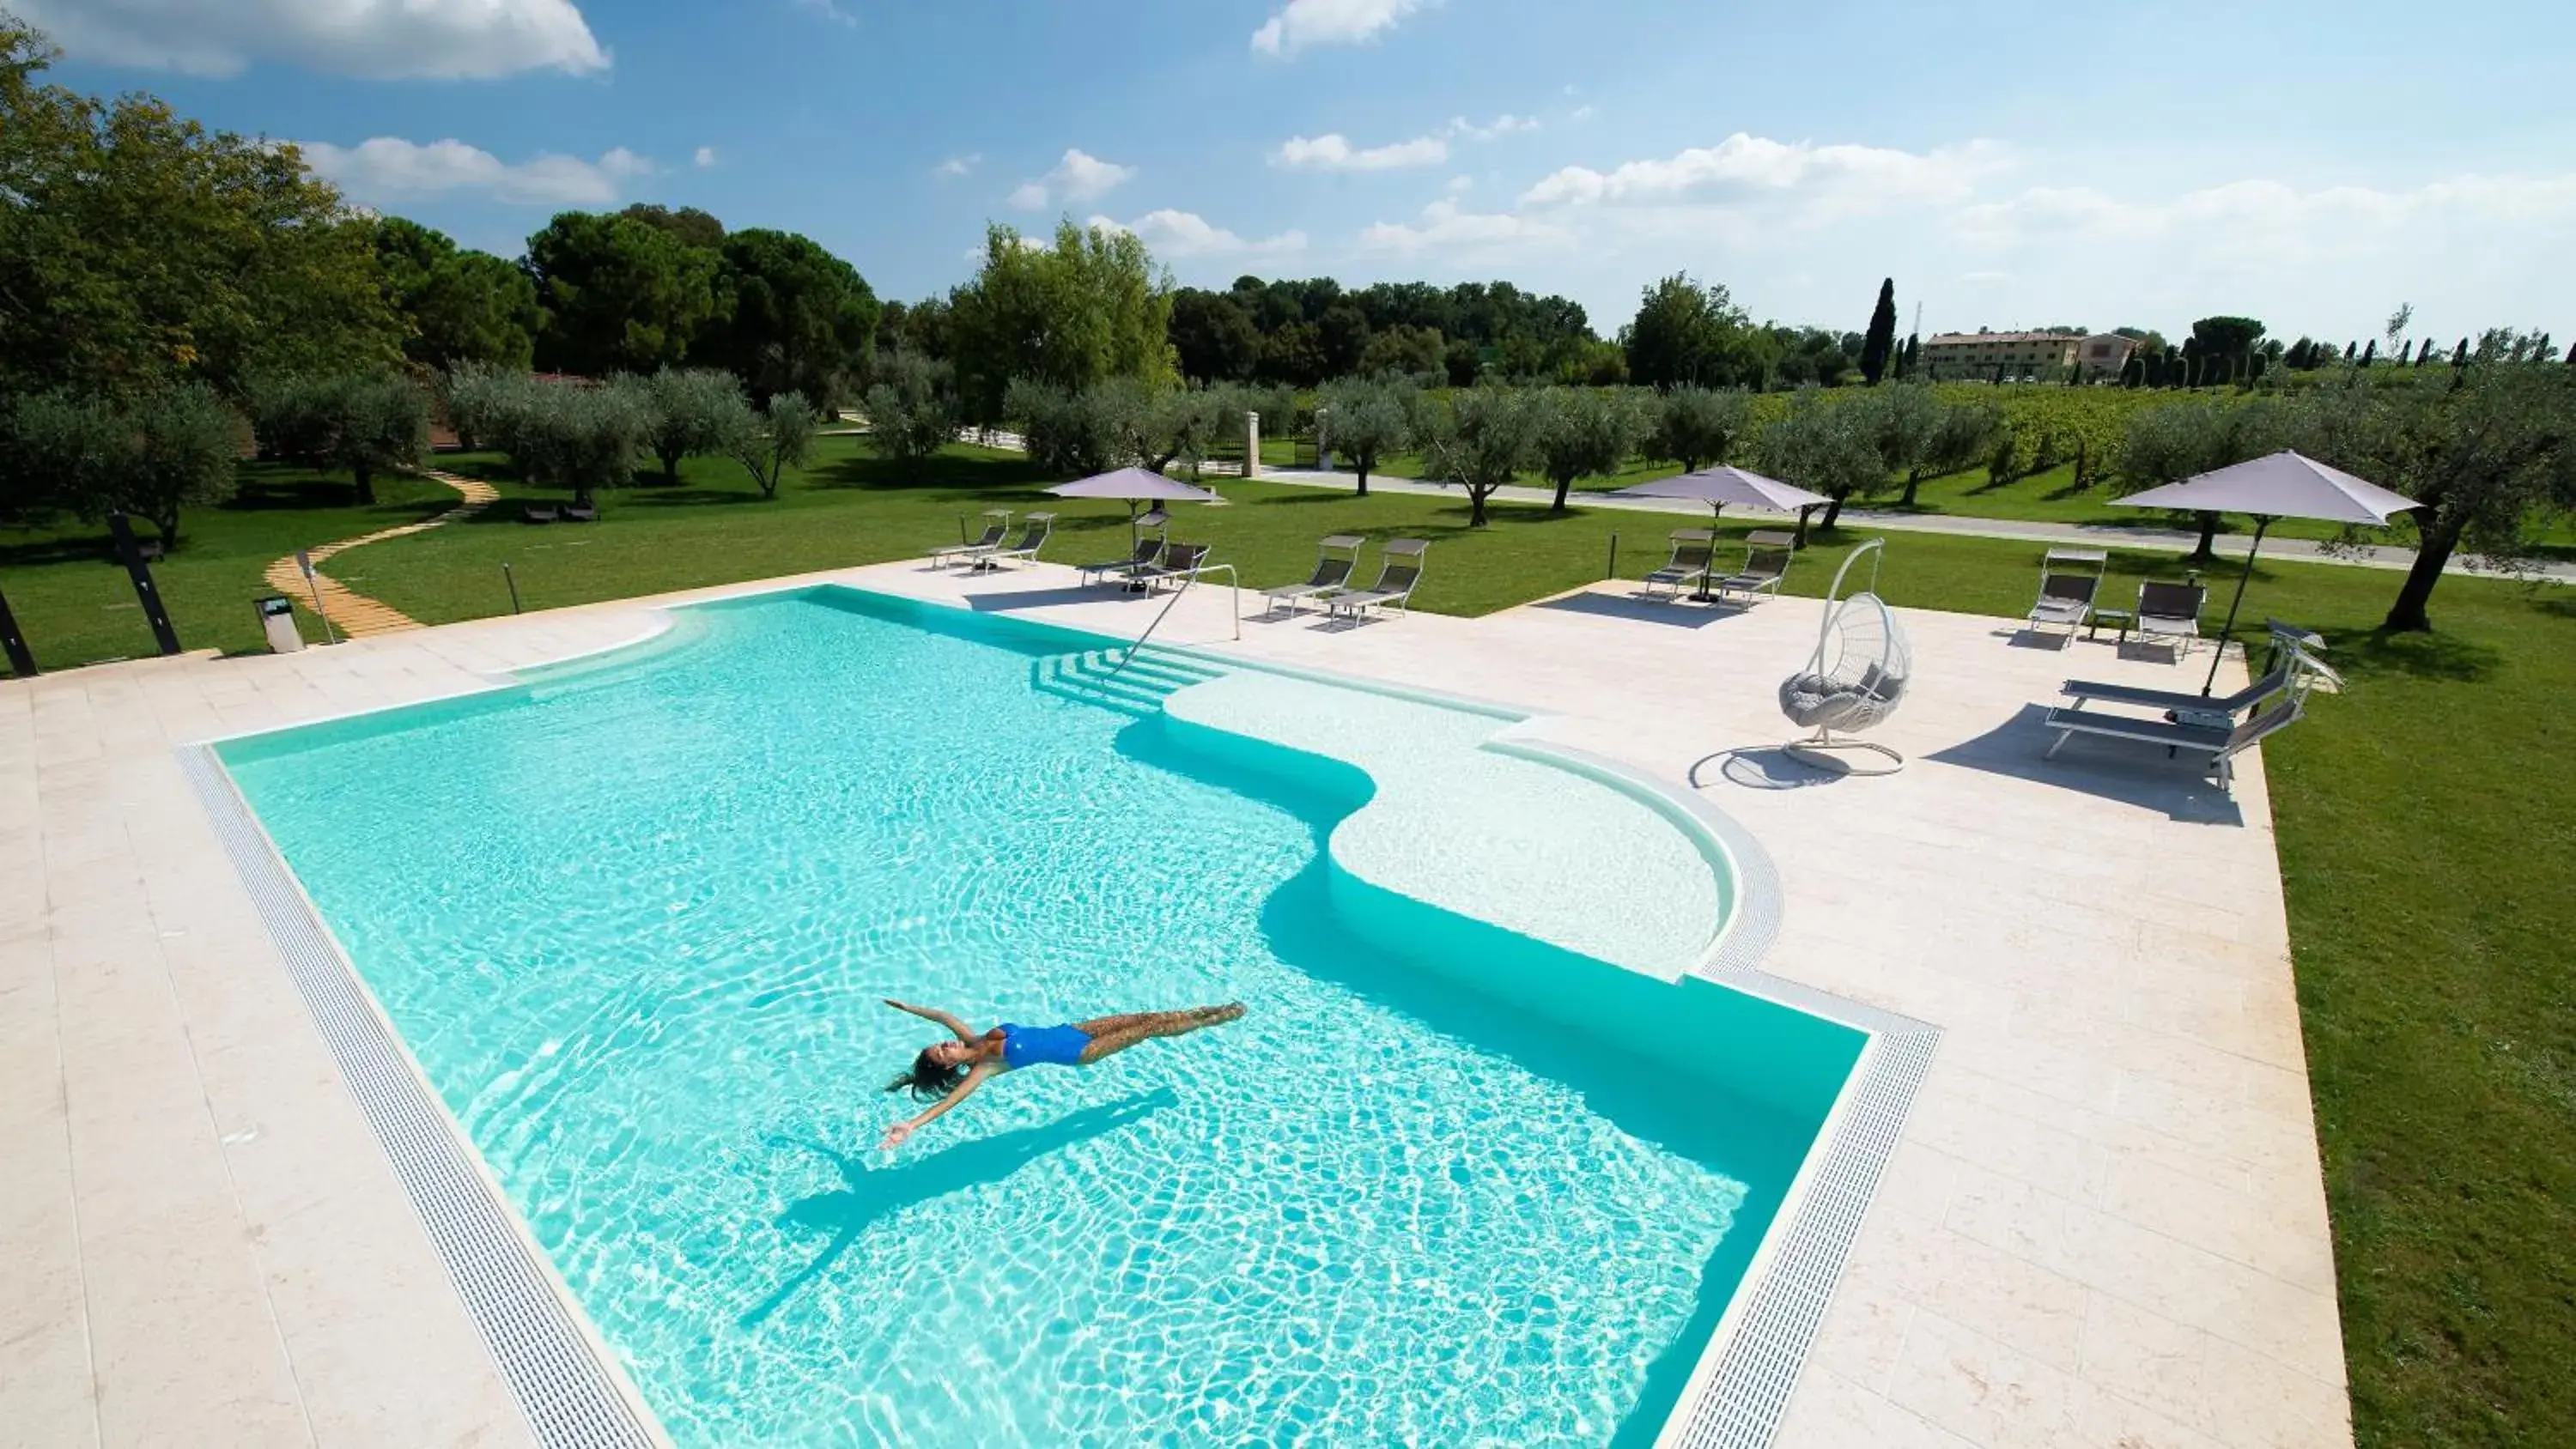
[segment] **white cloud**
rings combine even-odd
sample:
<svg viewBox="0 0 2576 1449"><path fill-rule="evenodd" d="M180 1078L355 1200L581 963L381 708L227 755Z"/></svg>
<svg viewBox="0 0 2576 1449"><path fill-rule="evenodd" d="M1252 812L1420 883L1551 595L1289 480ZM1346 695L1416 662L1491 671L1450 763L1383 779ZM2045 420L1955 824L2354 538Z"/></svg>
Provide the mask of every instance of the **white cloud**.
<svg viewBox="0 0 2576 1449"><path fill-rule="evenodd" d="M933 168L934 175L941 177L962 177L970 174L983 159L981 153L971 153L946 158Z"/></svg>
<svg viewBox="0 0 2576 1449"><path fill-rule="evenodd" d="M1067 149L1058 165L1041 178L1023 184L1009 196L1009 204L1019 209L1038 210L1056 203L1076 203L1094 200L1130 180L1138 173L1133 167L1106 162L1077 149Z"/></svg>
<svg viewBox="0 0 2576 1449"><path fill-rule="evenodd" d="M1130 233L1140 237L1158 257L1175 258L1216 255L1274 255L1302 251L1309 241L1303 231L1291 230L1266 239L1248 241L1233 232L1214 226L1196 213L1161 208L1129 222L1120 222L1105 216L1093 216L1089 223L1092 227Z"/></svg>
<svg viewBox="0 0 2576 1449"><path fill-rule="evenodd" d="M1448 143L1435 135L1369 148L1354 148L1344 135L1334 133L1314 138L1292 137L1272 156L1273 164L1294 168L1334 171L1371 171L1440 164L1448 158Z"/></svg>
<svg viewBox="0 0 2576 1449"><path fill-rule="evenodd" d="M1291 0L1253 33L1252 48L1271 55L1293 55L1310 46L1365 43L1424 5L1425 0Z"/></svg>
<svg viewBox="0 0 2576 1449"><path fill-rule="evenodd" d="M709 146L701 146L696 149L693 159L695 165L702 169L715 167L720 157L715 147Z"/></svg>
<svg viewBox="0 0 2576 1449"><path fill-rule="evenodd" d="M1593 105L1587 103L1577 107L1570 113L1569 118L1574 121L1579 122L1589 120L1595 113Z"/></svg>
<svg viewBox="0 0 2576 1449"><path fill-rule="evenodd" d="M515 164L505 163L490 153L452 138L422 145L398 138L378 137L348 149L326 143L304 143L300 149L311 168L362 201L411 198L464 190L482 190L503 202L599 207L618 201L626 181L655 173L652 162L624 148L611 149L595 162L549 152Z"/></svg>
<svg viewBox="0 0 2576 1449"><path fill-rule="evenodd" d="M1454 260L1481 258L1559 245L1571 238L1568 229L1549 219L1510 213L1473 213L1462 210L1455 201L1443 198L1424 208L1416 225L1380 222L1365 229L1357 240L1362 250L1413 255L1436 252Z"/></svg>
<svg viewBox="0 0 2576 1449"><path fill-rule="evenodd" d="M859 25L858 17L835 0L792 0L797 8L812 12L823 18L851 29L856 29Z"/></svg>
<svg viewBox="0 0 2576 1449"><path fill-rule="evenodd" d="M1482 127L1472 124L1463 117L1452 118L1449 128L1449 134L1483 142L1516 133L1538 130L1540 122L1533 118L1516 116L1508 113L1497 117L1491 124Z"/></svg>
<svg viewBox="0 0 2576 1449"><path fill-rule="evenodd" d="M1579 166L1566 167L1537 183L1521 197L1524 205L1657 204L1799 194L1811 202L1809 221L1878 211L1898 204L1966 200L1979 179L2003 165L2000 149L1983 141L1921 153L1859 145L1782 142L1738 132L1713 147L1687 149L1670 158L1629 161L1606 173Z"/></svg>
<svg viewBox="0 0 2576 1449"><path fill-rule="evenodd" d="M1443 189L1452 196L1462 194L1474 186L1474 179L1467 175L1462 174L1451 177L1445 184Z"/></svg>
<svg viewBox="0 0 2576 1449"><path fill-rule="evenodd" d="M81 60L230 76L257 62L277 62L316 71L370 78L488 78L543 68L582 74L607 69L610 61L572 0L13 0L11 8Z"/></svg>

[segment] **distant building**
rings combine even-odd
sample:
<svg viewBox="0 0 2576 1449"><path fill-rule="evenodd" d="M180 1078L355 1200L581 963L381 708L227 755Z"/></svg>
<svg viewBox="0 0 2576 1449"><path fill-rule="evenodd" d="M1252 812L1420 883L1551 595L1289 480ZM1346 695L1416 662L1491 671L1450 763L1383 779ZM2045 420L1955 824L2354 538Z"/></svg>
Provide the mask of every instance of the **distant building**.
<svg viewBox="0 0 2576 1449"><path fill-rule="evenodd" d="M1926 376L1934 380L2063 381L2082 349L2095 340L2062 333L2018 332L1980 332L1969 334L1939 334L1924 340L1920 355Z"/></svg>
<svg viewBox="0 0 2576 1449"><path fill-rule="evenodd" d="M2134 339L2115 333L2089 335L2081 340L2080 359L2085 380L2118 379L2137 345Z"/></svg>

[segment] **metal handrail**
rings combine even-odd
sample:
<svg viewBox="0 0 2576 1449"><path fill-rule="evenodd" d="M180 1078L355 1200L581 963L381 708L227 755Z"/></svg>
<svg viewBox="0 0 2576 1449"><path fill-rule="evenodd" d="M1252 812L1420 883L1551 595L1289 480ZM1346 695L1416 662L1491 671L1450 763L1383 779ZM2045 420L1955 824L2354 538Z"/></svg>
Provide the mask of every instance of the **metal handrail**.
<svg viewBox="0 0 2576 1449"><path fill-rule="evenodd" d="M1201 575L1221 570L1229 574L1233 603L1233 640L1240 641L1240 581L1235 566L1229 563L1193 568L1153 621L1102 679L1106 681L1117 677L1142 649L1183 596L1197 583Z"/></svg>

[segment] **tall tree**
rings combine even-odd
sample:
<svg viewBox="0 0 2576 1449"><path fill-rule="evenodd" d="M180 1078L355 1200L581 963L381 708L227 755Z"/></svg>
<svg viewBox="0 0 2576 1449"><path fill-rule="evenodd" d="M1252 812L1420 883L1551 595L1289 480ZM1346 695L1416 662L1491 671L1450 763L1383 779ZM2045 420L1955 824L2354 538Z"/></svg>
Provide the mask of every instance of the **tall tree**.
<svg viewBox="0 0 2576 1449"><path fill-rule="evenodd" d="M1356 306L1343 302L1328 308L1317 321L1318 340L1322 348L1325 377L1353 376L1359 371L1371 333L1364 313Z"/></svg>
<svg viewBox="0 0 2576 1449"><path fill-rule="evenodd" d="M1360 371L1365 377L1391 373L1412 377L1443 373L1446 342L1437 330L1408 324L1396 324L1372 333L1362 355Z"/></svg>
<svg viewBox="0 0 2576 1449"><path fill-rule="evenodd" d="M392 362L400 329L379 285L371 222L308 172L295 147L205 129L149 95L129 94L109 103L40 80L55 54L37 32L0 10L0 391L36 391L65 386L133 393L198 379L233 397L256 374ZM155 415L175 420L190 404L174 401Z"/></svg>
<svg viewBox="0 0 2576 1449"><path fill-rule="evenodd" d="M2423 339L2415 357L2414 366L2420 368L2428 364L2435 351L2434 339L2429 336Z"/></svg>
<svg viewBox="0 0 2576 1449"><path fill-rule="evenodd" d="M2219 315L2197 319L2192 325L2192 340L2198 344L2197 355L2200 371L2194 385L2216 385L2236 380L2245 369L2247 357L2265 333L2264 323L2250 317Z"/></svg>
<svg viewBox="0 0 2576 1449"><path fill-rule="evenodd" d="M1347 460L1355 472L1358 496L1367 497L1369 476L1386 456L1410 446L1415 436L1415 415L1419 404L1411 384L1395 374L1371 379L1347 379L1328 384L1320 395L1319 442Z"/></svg>
<svg viewBox="0 0 2576 1449"><path fill-rule="evenodd" d="M546 370L602 378L618 372L649 373L687 362L693 339L717 316L719 257L715 252L683 243L674 233L630 216L563 212L529 240L526 265L550 317L536 348L538 365Z"/></svg>
<svg viewBox="0 0 2576 1449"><path fill-rule="evenodd" d="M1909 333L1899 359L1897 372L1900 379L1910 380L1916 376L1920 360L1920 334Z"/></svg>
<svg viewBox="0 0 2576 1449"><path fill-rule="evenodd" d="M727 237L726 229L720 221L709 213L694 207L682 207L675 211L658 204L636 203L624 208L618 215L652 226L671 235L685 245L704 250L717 250Z"/></svg>
<svg viewBox="0 0 2576 1449"><path fill-rule="evenodd" d="M1262 338L1249 313L1232 295L1187 287L1173 294L1170 335L1181 375L1200 382L1235 382L1251 380L1259 361Z"/></svg>
<svg viewBox="0 0 2576 1449"><path fill-rule="evenodd" d="M873 291L855 268L803 235L752 228L723 237L715 289L720 300L688 355L696 363L726 368L743 381L757 407L777 392L796 391L818 404L836 403L848 395L868 365L881 311Z"/></svg>
<svg viewBox="0 0 2576 1449"><path fill-rule="evenodd" d="M2372 339L2366 345L2359 361L2359 365L2365 369L2375 366L2377 351L2377 339Z"/></svg>
<svg viewBox="0 0 2576 1449"><path fill-rule="evenodd" d="M1883 280L1859 357L1859 367L1868 384L1874 386L1879 383L1887 367L1894 341L1897 313L1892 277Z"/></svg>
<svg viewBox="0 0 2576 1449"><path fill-rule="evenodd" d="M2387 320L2383 334L2389 343L2392 357L2399 363L2403 363L2406 356L2405 335L2414 315L2414 309L2410 303L2402 303Z"/></svg>
<svg viewBox="0 0 2576 1449"><path fill-rule="evenodd" d="M1739 377L1747 350L1742 344L1750 320L1732 301L1724 285L1701 286L1685 274L1674 274L1645 289L1638 312L1621 337L1632 383L1657 387L1683 385L1721 386L1757 379Z"/></svg>
<svg viewBox="0 0 2576 1449"><path fill-rule="evenodd" d="M1027 247L1014 229L999 224L988 229L985 258L976 277L952 292L953 354L962 395L971 415L981 422L998 416L1009 383L1023 379L1076 390L1108 377L1131 377L1153 386L1167 382L1177 374L1168 330L1173 297L1169 278L1134 234L1102 228L1084 229L1061 223L1050 247Z"/></svg>
<svg viewBox="0 0 2576 1449"><path fill-rule="evenodd" d="M376 227L376 251L386 296L405 326L401 347L407 360L424 369L440 371L461 362L480 362L523 369L532 365L535 337L544 320L533 281L516 265L486 253L461 249L446 235L403 218L386 217Z"/></svg>

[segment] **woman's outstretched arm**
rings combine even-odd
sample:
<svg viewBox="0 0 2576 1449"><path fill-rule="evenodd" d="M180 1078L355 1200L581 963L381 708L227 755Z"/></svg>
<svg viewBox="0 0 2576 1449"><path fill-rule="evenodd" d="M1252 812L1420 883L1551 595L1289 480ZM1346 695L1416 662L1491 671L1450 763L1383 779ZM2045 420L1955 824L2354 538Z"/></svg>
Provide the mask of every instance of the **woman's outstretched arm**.
<svg viewBox="0 0 2576 1449"><path fill-rule="evenodd" d="M969 1072L966 1078L943 1099L909 1121L891 1126L880 1145L882 1150L891 1150L901 1145L912 1133L949 1111L967 1098L997 1069L990 1062L979 1062Z"/></svg>
<svg viewBox="0 0 2576 1449"><path fill-rule="evenodd" d="M934 1008L926 1008L887 997L885 1004L900 1011L934 1022L949 1030L962 1041L973 1045L979 1038L963 1021L951 1014Z"/></svg>

